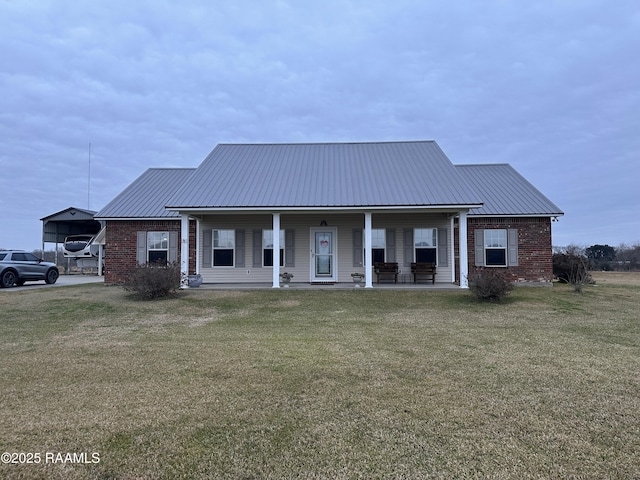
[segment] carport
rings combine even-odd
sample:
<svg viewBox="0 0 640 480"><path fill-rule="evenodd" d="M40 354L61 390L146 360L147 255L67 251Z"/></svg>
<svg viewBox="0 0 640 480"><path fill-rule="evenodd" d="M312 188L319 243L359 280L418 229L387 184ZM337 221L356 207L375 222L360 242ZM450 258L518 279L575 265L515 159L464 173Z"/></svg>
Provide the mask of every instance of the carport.
<svg viewBox="0 0 640 480"><path fill-rule="evenodd" d="M66 237L70 235L74 235L89 234L94 235L101 231L102 223L94 219L95 211L88 210L75 207L70 207L66 209L42 218L43 225L42 244L43 253L45 249L45 243L55 243L56 264L58 260L58 248L59 244L63 244Z"/></svg>

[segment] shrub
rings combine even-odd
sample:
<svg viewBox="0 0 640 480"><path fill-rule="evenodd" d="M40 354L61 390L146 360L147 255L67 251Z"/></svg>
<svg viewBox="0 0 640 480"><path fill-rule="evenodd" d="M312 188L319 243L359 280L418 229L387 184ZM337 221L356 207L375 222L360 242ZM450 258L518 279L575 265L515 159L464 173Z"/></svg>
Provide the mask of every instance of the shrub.
<svg viewBox="0 0 640 480"><path fill-rule="evenodd" d="M129 276L124 285L124 289L134 293L134 295L142 299L151 300L174 295L180 286L181 273L179 264L175 262L169 264L151 263L137 266L135 271Z"/></svg>
<svg viewBox="0 0 640 480"><path fill-rule="evenodd" d="M472 295L480 300L487 301L500 301L510 293L514 287L509 278L498 270L489 268L480 268L470 275L469 280L469 287Z"/></svg>
<svg viewBox="0 0 640 480"><path fill-rule="evenodd" d="M570 253L557 253L553 255L553 274L560 281L572 285L575 292L581 292L585 285L593 283L592 278L588 270L588 259L584 256L578 253L568 252Z"/></svg>

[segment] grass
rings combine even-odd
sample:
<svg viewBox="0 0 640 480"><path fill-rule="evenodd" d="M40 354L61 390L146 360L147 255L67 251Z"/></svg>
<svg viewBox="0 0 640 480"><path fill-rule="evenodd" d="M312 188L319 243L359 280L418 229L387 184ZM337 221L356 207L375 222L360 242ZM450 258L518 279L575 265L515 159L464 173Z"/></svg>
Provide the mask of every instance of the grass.
<svg viewBox="0 0 640 480"><path fill-rule="evenodd" d="M0 465L1 478L128 479L221 478L640 478L640 329L637 310L640 299L640 284L609 279L579 295L561 284L550 288L519 288L502 304L479 304L464 292L370 291L278 291L230 292L191 290L174 299L154 302L134 302L119 288L94 285L0 293L0 452L99 452L98 464Z"/></svg>

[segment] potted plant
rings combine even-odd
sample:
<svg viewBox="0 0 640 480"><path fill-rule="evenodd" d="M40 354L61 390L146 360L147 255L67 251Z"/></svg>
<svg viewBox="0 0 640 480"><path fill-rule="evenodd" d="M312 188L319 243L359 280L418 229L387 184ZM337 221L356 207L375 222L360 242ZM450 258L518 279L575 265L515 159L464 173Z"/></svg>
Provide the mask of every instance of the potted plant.
<svg viewBox="0 0 640 480"><path fill-rule="evenodd" d="M352 279L355 284L356 282L356 286L359 286L364 279L364 276L366 276L362 273L356 272L351 274Z"/></svg>
<svg viewBox="0 0 640 480"><path fill-rule="evenodd" d="M286 286L284 287L288 287L289 284L291 279L294 275L292 273L286 272L284 272L279 274L281 282Z"/></svg>

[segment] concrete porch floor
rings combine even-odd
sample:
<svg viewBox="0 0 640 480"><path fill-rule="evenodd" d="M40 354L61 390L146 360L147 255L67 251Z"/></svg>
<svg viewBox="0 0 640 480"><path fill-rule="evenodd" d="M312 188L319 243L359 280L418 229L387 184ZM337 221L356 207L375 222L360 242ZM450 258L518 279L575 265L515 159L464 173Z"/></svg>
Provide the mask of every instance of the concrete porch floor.
<svg viewBox="0 0 640 480"><path fill-rule="evenodd" d="M392 290L420 290L457 291L461 290L460 285L449 283L421 283L417 284L409 283L400 283L396 284L392 283L374 283L372 289L366 289L363 284L358 287L355 283L343 282L331 284L326 284L298 282L293 282L286 286L281 284L280 290L373 290L377 289ZM273 289L272 283L204 283L195 289L212 290L260 290Z"/></svg>

